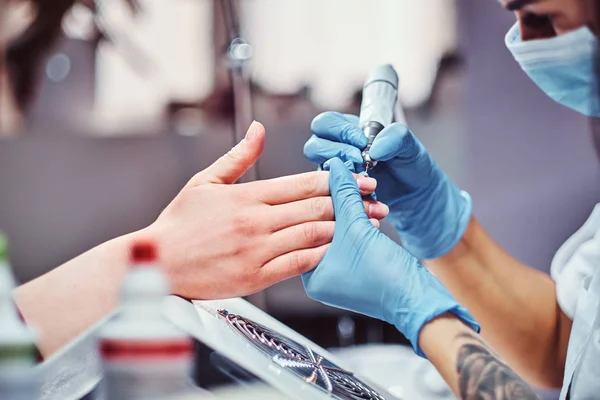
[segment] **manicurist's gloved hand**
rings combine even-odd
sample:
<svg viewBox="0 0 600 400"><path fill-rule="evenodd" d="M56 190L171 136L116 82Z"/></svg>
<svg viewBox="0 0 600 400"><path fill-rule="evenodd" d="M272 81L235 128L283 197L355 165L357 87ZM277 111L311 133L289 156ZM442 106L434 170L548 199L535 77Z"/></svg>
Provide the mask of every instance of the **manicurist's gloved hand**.
<svg viewBox="0 0 600 400"><path fill-rule="evenodd" d="M468 311L458 304L442 284L410 254L373 226L365 212L360 193L351 173L339 158L331 159L329 181L336 222L332 243L316 269L302 275L304 286L309 297L329 305L353 311L386 321L392 324L410 340L417 354L423 355L418 343L419 332L426 323L445 313L451 312L473 329L479 332L479 326Z"/></svg>
<svg viewBox="0 0 600 400"><path fill-rule="evenodd" d="M404 125L396 123L385 128L376 138L370 149L370 157L379 162L368 174L378 180L376 195L378 200L388 205L391 211L387 218L400 233L403 247L419 259L430 259L439 257L450 251L461 238L469 222L472 208L470 196L465 192L460 190L438 166L424 147ZM315 118L311 126L313 134L304 147L305 156L312 162L322 165L334 157L338 157L348 165L353 164L352 170L358 172L363 171L361 151L367 144L367 140L359 126L358 116L340 114L336 112L325 112Z"/></svg>

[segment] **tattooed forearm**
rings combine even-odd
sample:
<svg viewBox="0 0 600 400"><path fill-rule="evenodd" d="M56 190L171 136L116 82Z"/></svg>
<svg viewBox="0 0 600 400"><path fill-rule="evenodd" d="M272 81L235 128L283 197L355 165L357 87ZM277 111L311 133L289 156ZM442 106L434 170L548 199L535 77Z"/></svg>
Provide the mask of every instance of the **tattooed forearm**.
<svg viewBox="0 0 600 400"><path fill-rule="evenodd" d="M455 338L462 342L457 359L457 370L459 382L459 391L461 399L511 400L515 399L524 400L540 399L529 386L493 353L489 348L476 334L462 333Z"/></svg>

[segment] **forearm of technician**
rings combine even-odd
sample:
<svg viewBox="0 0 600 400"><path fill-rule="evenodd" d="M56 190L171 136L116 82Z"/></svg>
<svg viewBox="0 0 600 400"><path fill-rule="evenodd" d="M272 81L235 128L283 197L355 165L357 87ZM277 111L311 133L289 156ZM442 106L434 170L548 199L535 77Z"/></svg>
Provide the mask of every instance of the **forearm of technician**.
<svg viewBox="0 0 600 400"><path fill-rule="evenodd" d="M524 264L513 258L492 239L473 217L463 237L451 252L440 258L426 262L426 266L437 276L459 302L469 309L480 324L482 336L504 360L531 384L540 387L561 387L571 322L556 303L555 282L548 275Z"/></svg>

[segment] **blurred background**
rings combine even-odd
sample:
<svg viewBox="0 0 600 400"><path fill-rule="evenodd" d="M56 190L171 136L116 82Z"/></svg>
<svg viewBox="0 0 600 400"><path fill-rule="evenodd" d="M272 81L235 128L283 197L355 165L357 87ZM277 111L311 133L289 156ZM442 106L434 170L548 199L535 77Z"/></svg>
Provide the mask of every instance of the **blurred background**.
<svg viewBox="0 0 600 400"><path fill-rule="evenodd" d="M310 120L319 112L331 109L358 114L362 82L371 66L391 62L399 72L401 100L406 110L408 124L457 184L472 194L477 218L510 253L534 267L548 272L553 253L585 220L600 197L600 169L588 120L552 102L524 75L504 46L504 35L515 19L493 0L240 0L236 16L229 8L232 3L219 0L38 0L33 3L16 0L0 0L0 138L0 228L10 236L12 263L21 282L33 279L97 244L150 224L190 177L230 149L253 118L267 126L267 145L260 162L244 179L264 179L312 170L301 151L310 134ZM254 303L324 346L340 346L363 341L400 341L393 328L357 317L340 320L341 313L307 299L299 279L291 279L252 297Z"/></svg>

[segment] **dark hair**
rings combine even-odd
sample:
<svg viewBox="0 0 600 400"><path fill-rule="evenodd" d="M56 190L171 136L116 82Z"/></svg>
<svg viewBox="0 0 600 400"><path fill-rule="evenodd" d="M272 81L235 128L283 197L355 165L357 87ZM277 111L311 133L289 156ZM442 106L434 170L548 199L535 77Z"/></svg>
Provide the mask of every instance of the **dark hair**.
<svg viewBox="0 0 600 400"><path fill-rule="evenodd" d="M39 69L46 57L61 35L61 25L63 17L75 2L75 0L55 0L51 1L41 0L33 0L36 10L36 16L32 24L14 41L8 47L6 51L6 63L14 94L17 104L21 111L25 111L35 97L39 79Z"/></svg>

